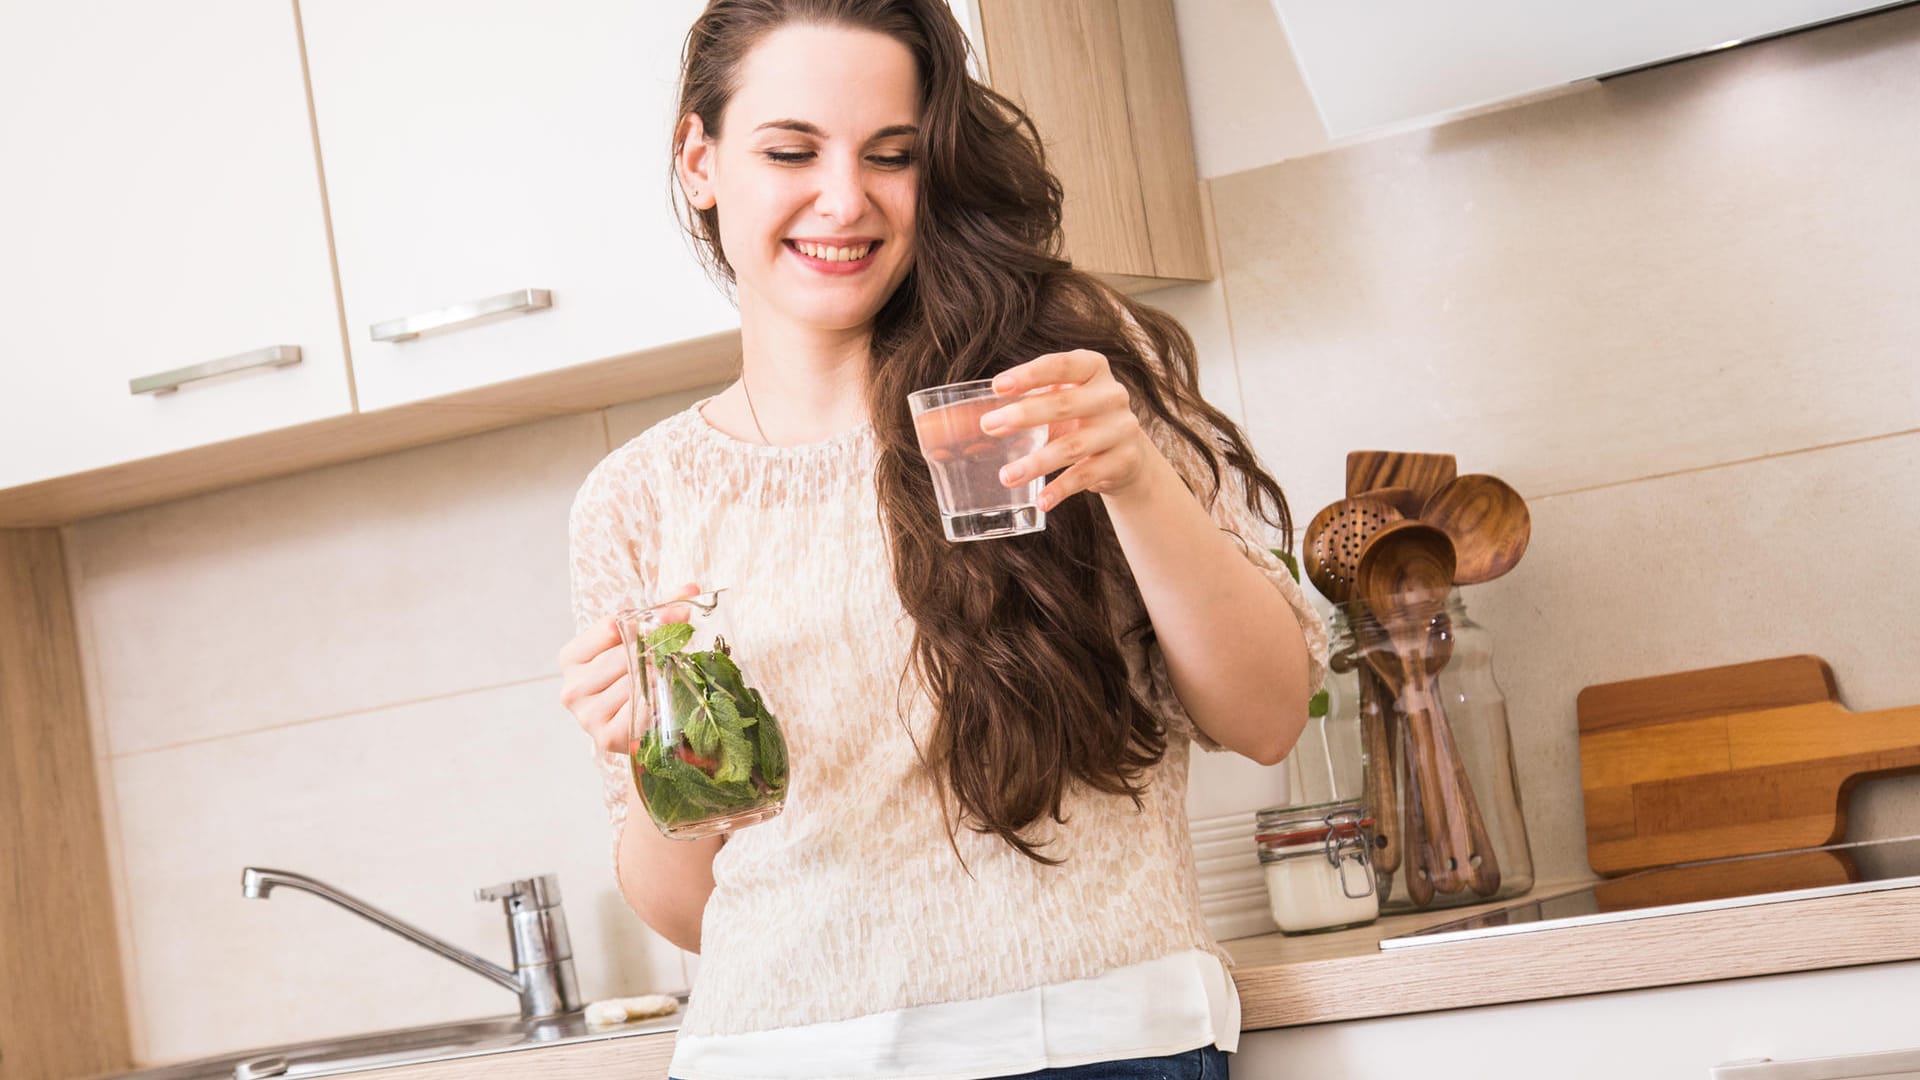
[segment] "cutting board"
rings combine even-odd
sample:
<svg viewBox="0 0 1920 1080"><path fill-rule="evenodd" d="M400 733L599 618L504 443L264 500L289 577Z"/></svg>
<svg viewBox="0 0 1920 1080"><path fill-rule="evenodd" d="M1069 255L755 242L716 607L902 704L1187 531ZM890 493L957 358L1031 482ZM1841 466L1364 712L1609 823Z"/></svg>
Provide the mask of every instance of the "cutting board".
<svg viewBox="0 0 1920 1080"><path fill-rule="evenodd" d="M1844 836L1847 797L1854 782L1869 777L1920 771L1920 705L1855 714L1840 704L1830 667L1817 656L1797 656L1587 687L1578 695L1579 742L1589 864L1602 877L1689 861L1789 850L1838 842Z"/></svg>

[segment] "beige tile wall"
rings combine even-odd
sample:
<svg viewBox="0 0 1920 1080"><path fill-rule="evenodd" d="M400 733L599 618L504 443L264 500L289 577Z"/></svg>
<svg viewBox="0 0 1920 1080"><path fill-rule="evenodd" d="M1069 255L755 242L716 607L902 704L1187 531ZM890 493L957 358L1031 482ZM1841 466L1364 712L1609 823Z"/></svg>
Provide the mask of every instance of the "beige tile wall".
<svg viewBox="0 0 1920 1080"><path fill-rule="evenodd" d="M1292 103L1266 121L1236 75L1272 55L1262 0L1177 4L1221 278L1146 296L1185 321L1200 346L1206 395L1249 426L1302 521L1339 491L1343 453L1362 444L1457 451L1464 469L1506 475L1533 503L1535 542L1518 572L1466 594L1473 613L1495 632L1541 879L1583 872L1572 695L1592 682L1803 650L1828 656L1856 709L1920 700L1920 675L1907 663L1920 593L1904 563L1920 513L1920 267L1919 12L1897 13L1697 60L1548 101L1371 142L1329 147L1303 119L1298 89L1282 70L1268 79ZM510 1010L505 992L311 897L283 892L266 904L239 898L239 868L262 864L311 873L481 952L503 956L502 917L471 888L525 873L561 873L584 990L591 996L683 986L687 960L624 910L605 865L607 839L583 739L557 704L552 655L568 633L564 519L575 486L601 454L711 387L81 523L67 530L140 1060L161 1061L281 1040ZM1280 799L1279 772L1223 755L1195 755L1194 816L1218 818ZM1873 836L1920 829L1920 791L1893 781L1861 795L1855 825ZM1241 44L1198 65L1192 55L1222 37Z"/></svg>
<svg viewBox="0 0 1920 1080"><path fill-rule="evenodd" d="M1249 426L1303 521L1340 493L1345 452L1360 447L1454 451L1463 470L1502 475L1529 497L1535 520L1532 548L1513 576L1466 590L1468 608L1494 632L1541 880L1585 873L1573 702L1583 684L1805 651L1830 659L1847 702L1859 709L1920 701L1920 671L1911 664L1920 594L1909 568L1920 512L1920 185L1920 9L1908 9L1631 76L1569 96L1243 171L1210 181L1224 265L1225 304ZM1896 780L1863 792L1855 827L1864 834L1920 833L1920 785Z"/></svg>

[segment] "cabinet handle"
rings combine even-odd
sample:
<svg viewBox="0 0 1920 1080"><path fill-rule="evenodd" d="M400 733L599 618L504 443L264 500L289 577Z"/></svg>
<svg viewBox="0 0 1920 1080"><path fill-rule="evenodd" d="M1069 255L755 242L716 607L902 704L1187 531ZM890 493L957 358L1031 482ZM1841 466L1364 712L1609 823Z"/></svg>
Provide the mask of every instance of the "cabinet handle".
<svg viewBox="0 0 1920 1080"><path fill-rule="evenodd" d="M300 363L302 359L301 346L278 345L133 379L129 381L130 394L137 395L149 393L163 395L176 391L185 383L248 369L287 366Z"/></svg>
<svg viewBox="0 0 1920 1080"><path fill-rule="evenodd" d="M410 340L427 331L447 328L508 312L529 312L551 307L550 290L529 288L375 324L370 329L372 340L397 342Z"/></svg>

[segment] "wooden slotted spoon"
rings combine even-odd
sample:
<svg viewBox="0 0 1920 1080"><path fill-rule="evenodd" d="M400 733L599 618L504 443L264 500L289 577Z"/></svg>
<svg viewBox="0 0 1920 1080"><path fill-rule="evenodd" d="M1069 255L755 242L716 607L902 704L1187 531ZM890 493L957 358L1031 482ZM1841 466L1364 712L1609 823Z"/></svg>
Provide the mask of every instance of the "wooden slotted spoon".
<svg viewBox="0 0 1920 1080"><path fill-rule="evenodd" d="M1361 549L1371 535L1387 525L1402 520L1404 516L1388 502L1367 496L1341 499L1322 509L1310 522L1304 537L1303 562L1310 581L1331 603L1342 604L1351 599Z"/></svg>

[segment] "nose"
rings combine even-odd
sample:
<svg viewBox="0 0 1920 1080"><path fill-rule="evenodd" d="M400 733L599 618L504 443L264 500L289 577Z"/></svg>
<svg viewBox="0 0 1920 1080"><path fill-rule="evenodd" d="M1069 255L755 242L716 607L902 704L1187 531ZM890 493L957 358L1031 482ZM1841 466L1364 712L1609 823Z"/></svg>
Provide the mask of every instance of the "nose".
<svg viewBox="0 0 1920 1080"><path fill-rule="evenodd" d="M852 160L845 160L839 155L833 155L826 166L817 172L820 181L815 210L823 218L844 226L860 220L864 214L870 198L866 189L867 177L857 156Z"/></svg>

